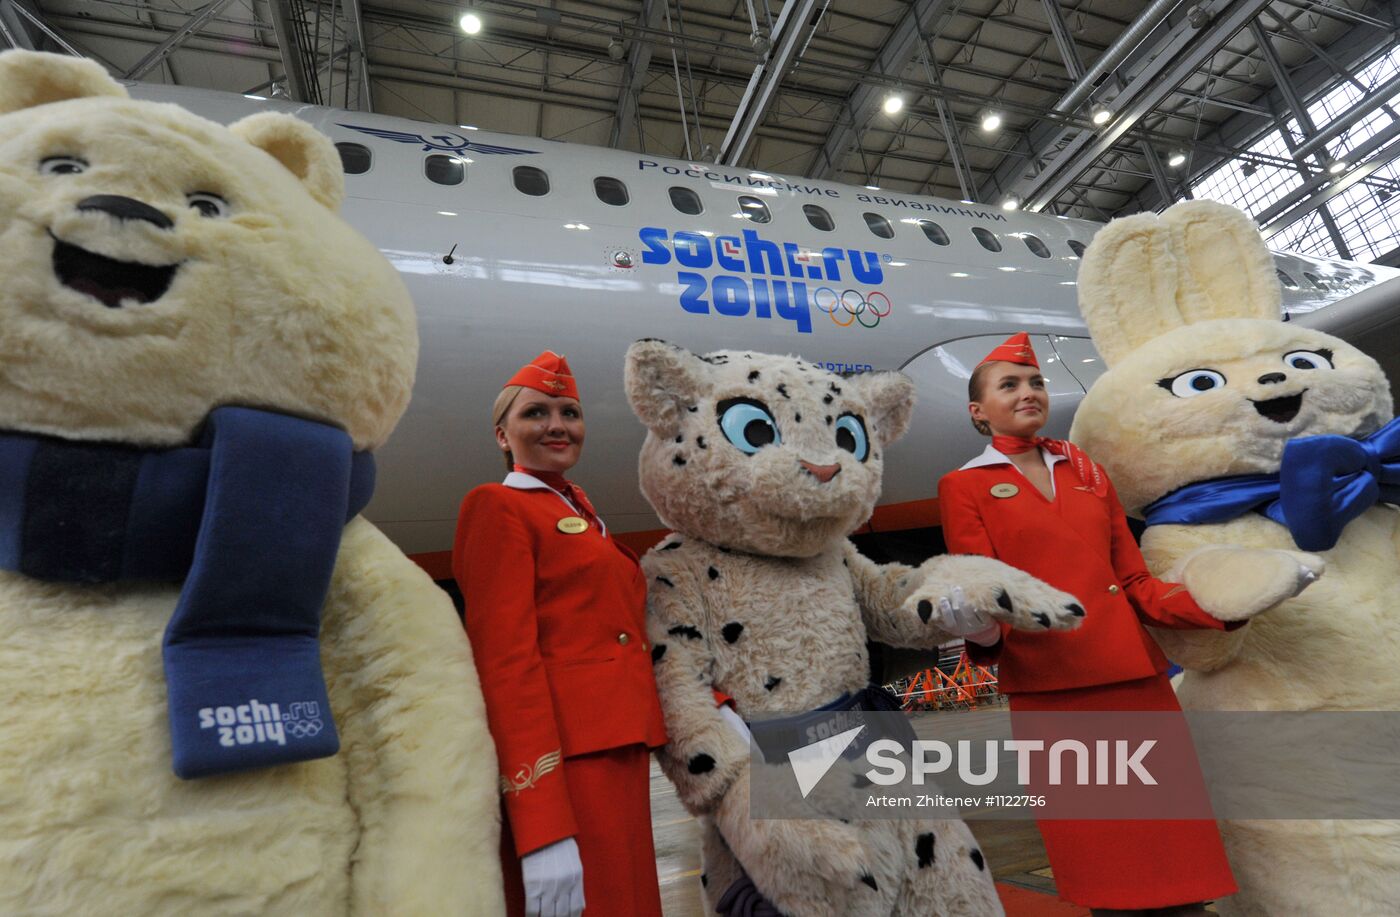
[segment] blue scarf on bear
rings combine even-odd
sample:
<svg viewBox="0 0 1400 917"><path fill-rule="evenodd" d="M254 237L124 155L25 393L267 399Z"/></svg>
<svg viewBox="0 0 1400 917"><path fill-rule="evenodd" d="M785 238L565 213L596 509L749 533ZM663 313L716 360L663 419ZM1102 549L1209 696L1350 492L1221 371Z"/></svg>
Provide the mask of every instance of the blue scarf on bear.
<svg viewBox="0 0 1400 917"><path fill-rule="evenodd" d="M0 568L41 580L89 584L148 580L184 583L163 642L175 774L194 778L335 755L339 747L320 664L319 619L345 524L367 504L374 487L374 461L369 452L355 453L348 433L321 423L256 409L226 406L211 411L198 447L149 450L12 433L0 434Z"/></svg>

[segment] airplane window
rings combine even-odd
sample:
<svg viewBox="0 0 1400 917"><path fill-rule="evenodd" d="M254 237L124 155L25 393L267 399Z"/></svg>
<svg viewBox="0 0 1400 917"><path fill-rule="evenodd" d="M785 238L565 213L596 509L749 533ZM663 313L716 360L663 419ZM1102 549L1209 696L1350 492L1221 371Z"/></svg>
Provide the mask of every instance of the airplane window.
<svg viewBox="0 0 1400 917"><path fill-rule="evenodd" d="M1083 257L1086 246L1077 240L1068 240L1067 245L1076 257L1081 258Z"/></svg>
<svg viewBox="0 0 1400 917"><path fill-rule="evenodd" d="M759 198L744 195L738 197L742 215L749 220L759 223L769 223L771 219L771 214L767 206Z"/></svg>
<svg viewBox="0 0 1400 917"><path fill-rule="evenodd" d="M550 186L548 176L543 170L530 166L518 166L513 169L513 181L516 188L522 193L532 196L543 196L549 194Z"/></svg>
<svg viewBox="0 0 1400 917"><path fill-rule="evenodd" d="M622 206L629 203L629 195L625 184L620 180L609 177L595 177L594 182L595 193L600 201L613 206Z"/></svg>
<svg viewBox="0 0 1400 917"><path fill-rule="evenodd" d="M972 232L983 248L992 252L998 252L1002 251L1002 245L995 235L990 231L982 227L973 227Z"/></svg>
<svg viewBox="0 0 1400 917"><path fill-rule="evenodd" d="M1276 269L1276 273L1279 279L1286 288L1291 289L1298 289L1298 285L1290 275L1280 269Z"/></svg>
<svg viewBox="0 0 1400 917"><path fill-rule="evenodd" d="M1030 234L1024 234L1022 237L1024 242L1033 255L1040 258L1047 259L1051 258L1051 253L1042 240L1035 236Z"/></svg>
<svg viewBox="0 0 1400 917"><path fill-rule="evenodd" d="M894 229L888 220L878 214L867 212L863 214L867 226L875 236L885 239L892 239L894 236Z"/></svg>
<svg viewBox="0 0 1400 917"><path fill-rule="evenodd" d="M918 220L920 227L924 234L931 243L941 246L945 246L950 244L950 238L941 226L935 222L928 220Z"/></svg>
<svg viewBox="0 0 1400 917"><path fill-rule="evenodd" d="M682 213L690 215L698 215L703 213L703 205L697 193L691 189L678 186L669 188L670 199L674 208Z"/></svg>
<svg viewBox="0 0 1400 917"><path fill-rule="evenodd" d="M834 231L834 222L828 211L816 204L807 204L802 208L810 225L818 230L826 232Z"/></svg>
<svg viewBox="0 0 1400 917"><path fill-rule="evenodd" d="M456 185L462 183L465 177L465 165L460 157L435 154L429 156L425 159L424 168L425 176L432 182L442 185Z"/></svg>
<svg viewBox="0 0 1400 917"><path fill-rule="evenodd" d="M1316 288L1326 290L1327 288L1321 279L1316 275L1310 272L1304 272L1304 277L1313 284Z"/></svg>
<svg viewBox="0 0 1400 917"><path fill-rule="evenodd" d="M341 158L344 172L349 175L367 173L371 166L372 158L371 151L365 146L354 143L343 142L334 144Z"/></svg>

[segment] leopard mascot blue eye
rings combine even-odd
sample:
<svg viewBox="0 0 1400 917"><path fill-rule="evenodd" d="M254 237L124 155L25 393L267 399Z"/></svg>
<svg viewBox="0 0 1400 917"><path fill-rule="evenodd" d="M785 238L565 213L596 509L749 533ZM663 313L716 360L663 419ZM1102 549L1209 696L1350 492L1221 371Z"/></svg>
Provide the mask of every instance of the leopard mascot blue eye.
<svg viewBox="0 0 1400 917"><path fill-rule="evenodd" d="M858 461L864 462L868 458L869 452L868 436L862 420L859 416L847 413L840 416L835 425L837 446L853 454Z"/></svg>
<svg viewBox="0 0 1400 917"><path fill-rule="evenodd" d="M731 444L746 454L753 454L765 446L781 444L781 436L771 412L762 402L744 398L722 400L717 406L720 429Z"/></svg>

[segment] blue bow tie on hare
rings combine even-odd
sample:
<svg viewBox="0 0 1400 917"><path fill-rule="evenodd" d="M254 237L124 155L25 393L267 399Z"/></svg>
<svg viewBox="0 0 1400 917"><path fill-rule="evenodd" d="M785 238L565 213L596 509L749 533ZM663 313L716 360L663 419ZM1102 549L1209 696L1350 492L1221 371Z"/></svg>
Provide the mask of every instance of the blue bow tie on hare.
<svg viewBox="0 0 1400 917"><path fill-rule="evenodd" d="M1395 419L1368 437L1357 439L1336 435L1320 435L1293 439L1285 445L1279 473L1218 478L1187 485L1148 506L1145 511L1147 525L1220 523L1256 510L1288 528L1298 548L1308 551L1328 550L1336 544L1347 524L1378 502L1400 505L1400 419Z"/></svg>
<svg viewBox="0 0 1400 917"><path fill-rule="evenodd" d="M10 433L0 434L0 567L41 580L78 583L173 581L184 583L163 641L175 773L184 779L330 756L339 750L318 654L319 618L345 524L367 504L374 487L374 461L369 453L355 453L347 433L323 424L260 410L224 406L210 413L198 447L152 450Z"/></svg>

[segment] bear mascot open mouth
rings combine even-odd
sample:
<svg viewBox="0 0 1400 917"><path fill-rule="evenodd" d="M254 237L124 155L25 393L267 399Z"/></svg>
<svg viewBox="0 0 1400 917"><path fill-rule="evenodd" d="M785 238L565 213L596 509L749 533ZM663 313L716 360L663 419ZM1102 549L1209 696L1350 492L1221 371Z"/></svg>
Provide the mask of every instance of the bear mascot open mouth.
<svg viewBox="0 0 1400 917"><path fill-rule="evenodd" d="M63 241L50 233L54 241L52 263L55 276L65 286L98 300L107 308L120 308L127 299L139 304L147 304L159 299L167 292L180 264L152 265L118 260L101 255Z"/></svg>

